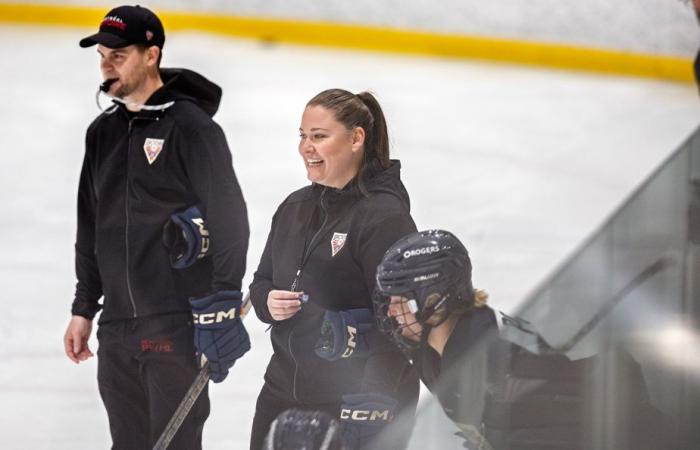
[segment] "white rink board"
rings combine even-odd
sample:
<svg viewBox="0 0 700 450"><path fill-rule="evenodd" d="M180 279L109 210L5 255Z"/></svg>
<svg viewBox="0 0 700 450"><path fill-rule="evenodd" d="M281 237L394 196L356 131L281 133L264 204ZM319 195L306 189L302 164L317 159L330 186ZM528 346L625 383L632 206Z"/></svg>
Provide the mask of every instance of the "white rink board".
<svg viewBox="0 0 700 450"><path fill-rule="evenodd" d="M680 0L498 0L486 1L464 0L443 0L439 2L428 0L322 0L151 0L142 4L153 9L216 12L246 16L334 22L403 28L445 33L473 35L548 42L652 54L674 55L688 57L695 54L700 38L700 31L691 7ZM106 10L121 3L107 0L42 0L42 3L71 4L90 6L102 5Z"/></svg>

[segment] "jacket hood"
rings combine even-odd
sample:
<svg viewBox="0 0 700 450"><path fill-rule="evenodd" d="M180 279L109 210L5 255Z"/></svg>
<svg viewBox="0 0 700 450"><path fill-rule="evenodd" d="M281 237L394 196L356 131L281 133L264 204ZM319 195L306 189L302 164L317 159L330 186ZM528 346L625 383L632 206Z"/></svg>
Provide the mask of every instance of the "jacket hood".
<svg viewBox="0 0 700 450"><path fill-rule="evenodd" d="M397 198L406 208L410 213L410 199L407 191L400 178L400 174L401 164L399 160L391 160L389 167L385 169L378 160L372 160L367 166L363 173L357 176L342 189L332 188L314 182L310 187L310 191L303 190L297 191L303 195L307 195L318 196L324 190L328 190L330 194L337 198L363 197L364 196L378 194L388 194Z"/></svg>
<svg viewBox="0 0 700 450"><path fill-rule="evenodd" d="M164 84L161 88L155 91L146 104L160 104L175 100L181 100L190 101L196 104L206 112L209 116L213 116L217 111L220 104L222 93L222 89L217 85L196 72L187 69L175 68L160 69L161 78Z"/></svg>
<svg viewBox="0 0 700 450"><path fill-rule="evenodd" d="M361 183L367 191L372 194L383 193L389 194L398 198L406 207L410 212L410 201L408 193L400 178L401 164L399 160L391 160L390 166L384 169L376 158L370 162L361 177Z"/></svg>

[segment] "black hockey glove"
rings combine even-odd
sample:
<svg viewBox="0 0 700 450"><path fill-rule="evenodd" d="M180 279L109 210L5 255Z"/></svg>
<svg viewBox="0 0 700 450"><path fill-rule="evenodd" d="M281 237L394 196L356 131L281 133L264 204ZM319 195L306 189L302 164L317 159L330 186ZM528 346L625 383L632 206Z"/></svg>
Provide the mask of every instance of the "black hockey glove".
<svg viewBox="0 0 700 450"><path fill-rule="evenodd" d="M198 360L204 355L209 362L210 374L210 379L216 383L223 381L226 377L229 369L234 365L235 361L250 349L250 342L248 334L240 317L242 301L242 294L238 291L220 291L212 295L197 299L190 299L194 321L195 333L194 337Z"/></svg>
<svg viewBox="0 0 700 450"><path fill-rule="evenodd" d="M385 395L377 393L365 393L361 394L347 394L342 397L343 401L341 408L340 418L342 435L349 448L360 449L366 446L393 420L397 401Z"/></svg>
<svg viewBox="0 0 700 450"><path fill-rule="evenodd" d="M170 219L165 225L163 231L163 243L170 253L170 260L172 268L183 269L191 266L198 260L206 256L209 249L210 240L208 231L202 214L196 205L183 212L173 214Z"/></svg>
<svg viewBox="0 0 700 450"><path fill-rule="evenodd" d="M374 326L374 316L372 310L365 308L337 311L326 310L322 324L320 336L315 346L315 352L318 356L327 360L334 361L342 358L357 357L368 357L370 353L370 346L368 342L368 334Z"/></svg>

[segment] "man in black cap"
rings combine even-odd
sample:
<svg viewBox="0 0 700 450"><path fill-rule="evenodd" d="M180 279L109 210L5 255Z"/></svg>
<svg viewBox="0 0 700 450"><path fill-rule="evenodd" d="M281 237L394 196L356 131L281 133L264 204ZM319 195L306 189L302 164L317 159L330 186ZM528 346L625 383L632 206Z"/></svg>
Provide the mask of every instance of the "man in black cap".
<svg viewBox="0 0 700 450"><path fill-rule="evenodd" d="M64 337L65 353L76 364L93 356L88 346L94 317L102 309L98 324L98 386L108 414L114 449L151 449L197 374L203 355L208 359L211 380L221 382L236 359L249 349L249 339L240 319L242 281L249 234L246 207L232 165L232 158L222 129L211 119L220 103L221 88L189 69L159 69L165 35L161 22L154 13L140 6L120 6L110 11L101 22L99 32L80 41L82 47L97 45L103 79L100 89L115 103L96 118L88 129L78 195L78 223L75 258L77 283L71 318ZM210 409L207 392L203 392L169 447L189 450L201 448L202 428Z"/></svg>

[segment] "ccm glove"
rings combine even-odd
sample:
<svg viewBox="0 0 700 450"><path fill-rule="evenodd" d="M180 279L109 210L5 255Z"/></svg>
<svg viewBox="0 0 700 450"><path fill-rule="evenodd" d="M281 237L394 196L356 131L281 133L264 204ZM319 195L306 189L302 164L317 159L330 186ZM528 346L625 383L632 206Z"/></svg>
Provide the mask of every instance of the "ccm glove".
<svg viewBox="0 0 700 450"><path fill-rule="evenodd" d="M223 381L226 377L229 369L234 365L235 361L250 349L250 342L249 337L240 317L242 301L242 294L238 291L220 291L212 295L197 299L190 299L194 321L195 333L194 337L198 361L203 354L209 362L210 374L210 379L216 383Z"/></svg>
<svg viewBox="0 0 700 450"><path fill-rule="evenodd" d="M315 346L315 352L318 356L327 360L334 361L342 358L355 357L368 357L370 353L370 347L368 343L368 334L375 324L373 312L365 308L337 311L326 310L322 324L320 336Z"/></svg>
<svg viewBox="0 0 700 450"><path fill-rule="evenodd" d="M173 214L170 219L165 225L163 231L163 243L170 253L170 260L172 268L183 269L191 266L198 260L206 256L210 246L209 234L202 214L195 205L183 212Z"/></svg>
<svg viewBox="0 0 700 450"><path fill-rule="evenodd" d="M340 417L342 436L350 448L355 449L363 448L387 426L393 419L397 403L395 399L379 393L366 393L362 394L347 394L342 396L342 402Z"/></svg>

